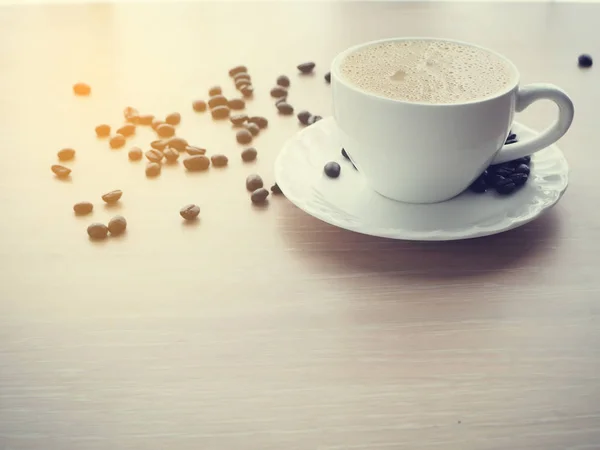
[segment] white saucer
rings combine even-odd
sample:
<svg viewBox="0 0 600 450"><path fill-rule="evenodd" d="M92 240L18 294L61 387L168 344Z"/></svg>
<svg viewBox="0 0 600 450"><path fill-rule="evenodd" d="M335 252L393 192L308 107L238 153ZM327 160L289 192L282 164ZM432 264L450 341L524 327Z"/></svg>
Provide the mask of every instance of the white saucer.
<svg viewBox="0 0 600 450"><path fill-rule="evenodd" d="M501 196L492 191L482 194L466 192L448 201L435 204L420 205L397 202L377 194L368 186L363 177L342 155L335 120L330 117L305 128L287 141L277 158L275 165L275 177L277 183L287 198L298 207L318 219L341 228L365 234L395 239L430 241L454 240L479 237L503 232L528 223L556 204L566 190L568 183L568 164L559 148L553 145L533 155L530 179L523 188L510 196ZM323 168L328 161L337 161L342 168L339 178L331 179L324 174ZM511 130L522 140L536 132L515 122Z"/></svg>

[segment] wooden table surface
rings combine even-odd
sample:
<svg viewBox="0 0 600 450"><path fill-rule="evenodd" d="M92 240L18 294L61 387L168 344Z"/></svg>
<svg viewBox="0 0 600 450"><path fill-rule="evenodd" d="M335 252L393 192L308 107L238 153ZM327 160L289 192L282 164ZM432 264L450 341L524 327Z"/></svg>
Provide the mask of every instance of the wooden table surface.
<svg viewBox="0 0 600 450"><path fill-rule="evenodd" d="M0 450L218 450L345 449L476 450L499 449L579 450L600 448L600 312L598 176L600 68L577 69L577 56L584 51L600 56L600 6L565 4L337 3L225 3L107 4L11 7L0 9L0 107L2 171L0 184ZM290 103L325 116L332 112L329 87L322 78L335 53L365 40L402 35L431 35L473 41L505 53L521 68L523 82L548 81L567 89L576 104L575 124L560 143L571 165L571 185L553 211L526 227L493 237L461 242L423 244L384 240L338 230L304 214L282 197L271 198L267 209L253 208L243 185L247 173L258 172L271 184L273 160L284 141L299 129L295 117L278 117L268 93L278 74L291 76ZM201 174L186 174L181 164L165 168L159 179L146 179L142 163L129 163L126 149L112 151L93 134L97 123L122 124L122 109L129 104L158 116L177 110L184 116L177 133L193 143L230 156L230 167ZM247 111L267 116L271 125L254 141L260 159L244 166L230 126L191 111L191 100L205 97L209 86L221 83L227 96L235 93L226 70L239 63L249 66L257 92ZM127 236L93 244L86 236L87 223L107 220L117 212L129 220ZM77 149L71 182L60 182L49 170L62 146ZM554 118L554 108L540 103L518 119L538 129ZM178 208L193 201L202 207L200 223L182 224ZM114 188L125 192L118 208L104 208L99 195ZM75 218L71 206L84 199L95 203L92 217ZM315 77L298 77L294 66L309 59L317 63ZM70 86L80 79L94 87L90 98L74 97ZM147 147L154 134L143 129L126 145Z"/></svg>

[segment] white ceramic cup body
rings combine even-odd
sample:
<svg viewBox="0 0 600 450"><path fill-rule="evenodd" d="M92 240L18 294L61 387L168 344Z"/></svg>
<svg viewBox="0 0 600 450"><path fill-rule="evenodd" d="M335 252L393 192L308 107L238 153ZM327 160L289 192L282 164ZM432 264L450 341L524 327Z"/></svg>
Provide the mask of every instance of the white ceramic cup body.
<svg viewBox="0 0 600 450"><path fill-rule="evenodd" d="M395 200L413 203L433 203L447 200L463 192L488 165L535 152L557 140L569 127L573 118L573 105L567 95L554 86L546 85L533 86L530 90L530 98L519 98L519 73L513 63L499 55L514 72L514 83L492 97L466 103L444 104L417 103L392 99L364 91L345 80L339 68L346 56L363 47L387 41L431 39L427 38L401 38L371 42L351 48L339 54L333 61L331 75L334 116L340 131L341 143L358 169L376 192ZM514 151L508 147L500 154L516 112L539 98L549 98L557 103L562 113L557 122L545 132L544 139L535 139L525 143L513 144ZM430 40L459 42L447 39ZM472 44L462 43L480 48Z"/></svg>

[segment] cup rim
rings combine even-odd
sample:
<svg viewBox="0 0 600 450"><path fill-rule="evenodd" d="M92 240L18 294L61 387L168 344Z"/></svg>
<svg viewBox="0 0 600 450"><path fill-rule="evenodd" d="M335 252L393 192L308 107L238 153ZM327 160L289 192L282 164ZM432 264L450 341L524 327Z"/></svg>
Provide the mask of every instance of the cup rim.
<svg viewBox="0 0 600 450"><path fill-rule="evenodd" d="M519 85L520 79L520 72L514 63L509 59L500 53L486 47L468 42L449 38L433 37L399 37L397 38L387 38L365 42L348 48L335 56L332 62L331 69L332 77L339 83L351 90L386 101L398 104L444 107L449 107L483 103L503 96L515 89ZM449 42L472 47L480 49L495 55L507 63L512 69L515 75L515 81L502 90L489 96L468 101L456 103L435 103L419 102L389 98L357 87L349 83L341 76L340 69L341 62L350 54L360 49L387 42L411 41L412 40Z"/></svg>

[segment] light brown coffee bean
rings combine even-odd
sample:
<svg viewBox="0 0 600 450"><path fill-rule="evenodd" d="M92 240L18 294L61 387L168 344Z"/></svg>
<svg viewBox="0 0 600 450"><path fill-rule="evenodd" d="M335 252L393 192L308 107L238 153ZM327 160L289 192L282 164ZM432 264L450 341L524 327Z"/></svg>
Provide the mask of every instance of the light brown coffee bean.
<svg viewBox="0 0 600 450"><path fill-rule="evenodd" d="M244 124L248 119L248 116L245 114L236 114L238 115L234 115L230 116L230 120L234 126L240 126Z"/></svg>
<svg viewBox="0 0 600 450"><path fill-rule="evenodd" d="M288 103L284 102L279 102L276 106L280 114L285 115L291 115L295 112L293 106Z"/></svg>
<svg viewBox="0 0 600 450"><path fill-rule="evenodd" d="M240 91L242 94L244 98L249 98L253 96L254 90L253 86L251 85L247 85L240 89Z"/></svg>
<svg viewBox="0 0 600 450"><path fill-rule="evenodd" d="M104 224L98 223L93 223L87 227L87 232L90 238L94 240L98 240L105 239L108 234L108 228Z"/></svg>
<svg viewBox="0 0 600 450"><path fill-rule="evenodd" d="M138 161L142 158L143 154L142 150L138 147L133 147L129 150L128 154L129 160L134 161Z"/></svg>
<svg viewBox="0 0 600 450"><path fill-rule="evenodd" d="M174 126L179 125L181 121L181 117L180 113L176 112L174 112L166 116L165 120L166 124L172 125Z"/></svg>
<svg viewBox="0 0 600 450"><path fill-rule="evenodd" d="M210 88L208 92L209 96L210 97L217 96L222 94L222 90L220 86L214 86Z"/></svg>
<svg viewBox="0 0 600 450"><path fill-rule="evenodd" d="M217 120L221 120L229 118L230 110L227 106L217 106L211 110L211 114L213 119Z"/></svg>
<svg viewBox="0 0 600 450"><path fill-rule="evenodd" d="M151 124L152 129L156 131L157 128L161 125L165 124L165 122L157 118L154 118Z"/></svg>
<svg viewBox="0 0 600 450"><path fill-rule="evenodd" d="M145 173L147 177L155 177L161 174L161 164L159 163L154 162L150 162L146 165L145 172Z"/></svg>
<svg viewBox="0 0 600 450"><path fill-rule="evenodd" d="M144 114L146 115L141 115L139 116L137 121L139 125L152 125L153 122L155 118L155 116L150 114Z"/></svg>
<svg viewBox="0 0 600 450"><path fill-rule="evenodd" d="M201 100L197 100L192 103L193 109L196 112L202 112L206 111L207 107L207 105L205 101Z"/></svg>
<svg viewBox="0 0 600 450"><path fill-rule="evenodd" d="M239 65L234 67L229 70L229 76L232 77L240 73L246 73L248 72L247 67L243 65Z"/></svg>
<svg viewBox="0 0 600 450"><path fill-rule="evenodd" d="M248 191L253 192L258 189L263 187L263 181L261 177L257 174L250 174L246 179L246 187Z"/></svg>
<svg viewBox="0 0 600 450"><path fill-rule="evenodd" d="M228 157L222 154L211 155L211 162L214 167L223 167L227 165L228 163Z"/></svg>
<svg viewBox="0 0 600 450"><path fill-rule="evenodd" d="M316 65L314 62L304 62L306 63L299 64L297 67L299 71L303 74L307 74L312 72Z"/></svg>
<svg viewBox="0 0 600 450"><path fill-rule="evenodd" d="M208 169L210 165L210 159L203 155L197 155L195 156L191 156L183 160L183 163L186 169L190 171L203 171Z"/></svg>
<svg viewBox="0 0 600 450"><path fill-rule="evenodd" d="M244 162L248 162L253 161L257 158L257 151L253 146L242 151L241 156L241 157Z"/></svg>
<svg viewBox="0 0 600 450"><path fill-rule="evenodd" d="M160 137L167 138L174 136L175 132L175 128L171 125L167 124L162 124L157 127L156 132Z"/></svg>
<svg viewBox="0 0 600 450"><path fill-rule="evenodd" d="M245 108L245 102L243 99L235 98L228 101L228 105L231 110L241 110Z"/></svg>
<svg viewBox="0 0 600 450"><path fill-rule="evenodd" d="M276 84L285 88L288 88L290 85L290 80L287 76L283 75L282 75L278 77L276 81Z"/></svg>
<svg viewBox="0 0 600 450"><path fill-rule="evenodd" d="M134 134L136 130L136 126L133 124L126 124L119 128L116 132L121 135L125 137L129 137L133 135Z"/></svg>
<svg viewBox="0 0 600 450"><path fill-rule="evenodd" d="M265 117L257 116L253 116L248 119L248 122L257 124L261 130L267 128L268 126L268 121Z"/></svg>
<svg viewBox="0 0 600 450"><path fill-rule="evenodd" d="M76 215L85 215L90 214L93 210L93 204L89 202L80 202L76 203L73 207L73 209Z"/></svg>
<svg viewBox="0 0 600 450"><path fill-rule="evenodd" d="M236 83L239 81L244 80L248 81L248 84L251 84L251 78L249 74L245 72L243 72L236 74L233 78L234 82Z"/></svg>
<svg viewBox="0 0 600 450"><path fill-rule="evenodd" d="M135 108L129 106L124 109L123 113L125 120L126 121L130 123L138 123L139 119L139 111Z"/></svg>
<svg viewBox="0 0 600 450"><path fill-rule="evenodd" d="M124 233L127 227L127 222L124 217L119 215L112 218L109 222L107 227L109 231L112 236L116 236L120 235Z"/></svg>
<svg viewBox="0 0 600 450"><path fill-rule="evenodd" d="M235 85L236 89L240 91L245 88L249 86L252 86L252 84L250 80L245 78L241 78L235 82Z"/></svg>
<svg viewBox="0 0 600 450"><path fill-rule="evenodd" d="M51 169L55 175L59 178L66 178L70 175L71 171L71 169L61 165L53 165L52 164Z"/></svg>
<svg viewBox="0 0 600 450"><path fill-rule="evenodd" d="M270 94L273 98L276 98L287 97L288 92L286 88L280 86L276 86L271 89Z"/></svg>
<svg viewBox="0 0 600 450"><path fill-rule="evenodd" d="M214 108L220 106L227 106L228 102L227 98L222 95L217 95L209 98L208 103L209 108Z"/></svg>
<svg viewBox="0 0 600 450"><path fill-rule="evenodd" d="M252 134L249 130L245 129L242 129L236 132L236 139L238 143L243 144L247 144L251 142L253 138Z"/></svg>
<svg viewBox="0 0 600 450"><path fill-rule="evenodd" d="M97 137L102 138L110 136L111 128L108 124L102 124L95 127L95 130Z"/></svg>
<svg viewBox="0 0 600 450"><path fill-rule="evenodd" d="M154 149L153 149L146 151L145 155L147 159L151 162L155 162L157 163L161 162L164 156L162 152L158 150Z"/></svg>
<svg viewBox="0 0 600 450"><path fill-rule="evenodd" d="M184 138L176 137L171 137L173 138L167 139L166 144L167 147L173 148L179 151L184 151L187 146L188 146L188 142Z"/></svg>
<svg viewBox="0 0 600 450"><path fill-rule="evenodd" d="M200 207L197 205L193 204L189 204L180 209L180 213L181 217L188 221L195 220L198 216L200 212Z"/></svg>
<svg viewBox="0 0 600 450"><path fill-rule="evenodd" d="M155 140L150 143L150 145L151 147L160 151L162 151L166 148L168 139L161 139L159 140Z"/></svg>
<svg viewBox="0 0 600 450"><path fill-rule="evenodd" d="M251 136L257 136L260 132L260 128L254 123L249 123L245 125L246 129L253 135Z"/></svg>
<svg viewBox="0 0 600 450"><path fill-rule="evenodd" d="M179 151L173 148L167 148L163 153L165 158L169 163L173 163L177 161L179 157Z"/></svg>
<svg viewBox="0 0 600 450"><path fill-rule="evenodd" d="M75 150L71 148L65 148L60 150L57 154L59 160L61 161L65 161L72 160L75 156Z"/></svg>
<svg viewBox="0 0 600 450"><path fill-rule="evenodd" d="M190 155L192 156L203 155L206 153L206 149L192 146L187 146L186 148L186 152Z"/></svg>
<svg viewBox="0 0 600 450"><path fill-rule="evenodd" d="M110 147L113 149L117 149L122 147L125 145L126 141L125 137L119 134L117 134L110 138L109 143Z"/></svg>
<svg viewBox="0 0 600 450"><path fill-rule="evenodd" d="M255 190L254 190L251 195L251 200L253 204L261 204L265 203L266 200L269 195L269 191L267 189L263 188L259 188Z"/></svg>
<svg viewBox="0 0 600 450"><path fill-rule="evenodd" d="M114 190L102 195L102 200L106 202L108 204L113 204L120 200L121 196L122 198L123 192L120 190Z"/></svg>
<svg viewBox="0 0 600 450"><path fill-rule="evenodd" d="M91 91L91 87L87 84L82 82L79 82L73 85L73 91L76 95L81 96L85 96L90 95Z"/></svg>

